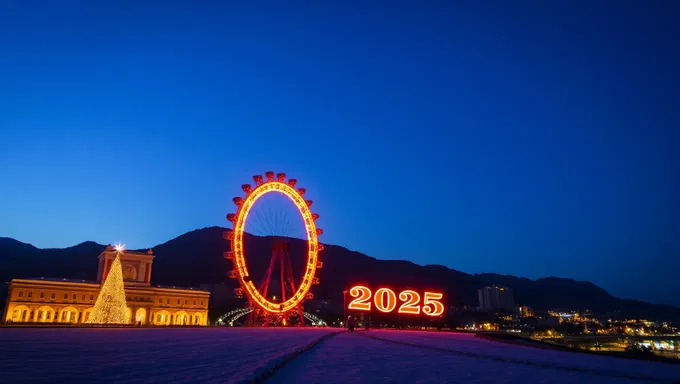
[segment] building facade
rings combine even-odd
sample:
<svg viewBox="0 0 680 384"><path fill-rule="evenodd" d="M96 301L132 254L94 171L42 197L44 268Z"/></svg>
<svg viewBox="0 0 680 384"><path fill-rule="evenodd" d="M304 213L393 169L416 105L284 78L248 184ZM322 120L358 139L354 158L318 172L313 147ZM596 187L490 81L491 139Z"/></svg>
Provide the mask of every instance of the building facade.
<svg viewBox="0 0 680 384"><path fill-rule="evenodd" d="M97 299L101 287L116 256L116 250L109 245L99 256L99 267L96 281L38 278L11 280L3 320L4 324L13 323L35 324L48 323L71 324L82 324L86 323ZM164 326L172 325L185 326L198 326L207 325L210 292L189 288L151 286L151 269L154 257L152 251L143 252L122 252L121 257L129 324Z"/></svg>
<svg viewBox="0 0 680 384"><path fill-rule="evenodd" d="M482 288L478 290L478 296L480 309L483 311L489 312L497 310L503 310L514 313L515 309L514 297L512 289L505 287L493 285Z"/></svg>

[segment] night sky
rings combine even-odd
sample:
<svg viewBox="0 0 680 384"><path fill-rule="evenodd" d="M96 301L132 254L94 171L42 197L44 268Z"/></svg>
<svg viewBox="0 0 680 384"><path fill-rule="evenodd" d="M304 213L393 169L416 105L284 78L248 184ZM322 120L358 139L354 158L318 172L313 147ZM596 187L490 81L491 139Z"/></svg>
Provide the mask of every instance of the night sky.
<svg viewBox="0 0 680 384"><path fill-rule="evenodd" d="M680 305L680 219L680 4L676 1L430 1L311 1L295 5L253 1L0 1L0 234L42 247L67 247L90 239L104 244L120 241L133 248L151 247L194 229L228 224L223 215L235 210L231 200L254 175L271 169L297 178L321 216L322 240L384 259L406 259L423 264L439 263L468 273L493 272L530 277L560 276L592 281L619 296Z"/></svg>

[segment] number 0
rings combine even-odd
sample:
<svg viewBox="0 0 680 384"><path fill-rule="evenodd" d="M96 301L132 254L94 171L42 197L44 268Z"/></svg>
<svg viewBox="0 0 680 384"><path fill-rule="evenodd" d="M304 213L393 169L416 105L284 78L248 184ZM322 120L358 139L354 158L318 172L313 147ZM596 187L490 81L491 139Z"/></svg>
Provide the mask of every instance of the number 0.
<svg viewBox="0 0 680 384"><path fill-rule="evenodd" d="M376 291L374 300L376 308L380 311L386 313L390 312L394 310L396 306L396 294L391 289L387 288L381 288Z"/></svg>

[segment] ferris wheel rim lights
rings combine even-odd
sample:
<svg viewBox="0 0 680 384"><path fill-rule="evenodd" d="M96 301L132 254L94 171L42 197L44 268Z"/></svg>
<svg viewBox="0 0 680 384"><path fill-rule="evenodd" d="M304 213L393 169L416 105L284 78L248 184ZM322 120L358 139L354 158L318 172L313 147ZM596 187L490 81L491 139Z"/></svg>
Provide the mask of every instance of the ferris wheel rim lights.
<svg viewBox="0 0 680 384"><path fill-rule="evenodd" d="M266 181L256 180L257 186L253 189L243 188L247 194L245 199L237 201L238 209L233 221L233 229L232 248L235 270L241 284L247 292L250 299L264 310L270 313L285 313L297 307L305 298L314 282L318 259L318 233L314 221L318 216L313 215L309 207L312 201L306 201L298 190L283 181L280 176L276 181L268 177ZM243 236L248 215L250 210L258 199L269 193L278 193L287 196L295 205L302 217L307 236L308 250L306 268L299 287L292 297L281 303L275 303L266 299L255 286L248 271L243 245ZM295 181L291 178L290 183L295 185Z"/></svg>

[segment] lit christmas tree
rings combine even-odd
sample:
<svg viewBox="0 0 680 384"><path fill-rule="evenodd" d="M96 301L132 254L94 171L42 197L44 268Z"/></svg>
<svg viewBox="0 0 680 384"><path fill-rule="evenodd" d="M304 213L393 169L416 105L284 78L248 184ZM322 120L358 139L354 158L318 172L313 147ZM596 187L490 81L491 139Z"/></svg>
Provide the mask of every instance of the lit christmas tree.
<svg viewBox="0 0 680 384"><path fill-rule="evenodd" d="M121 250L119 246L118 251L107 276L102 286L94 307L89 318L88 323L95 324L125 324L129 323L129 319L127 315L127 310L122 271L122 265L120 259Z"/></svg>

